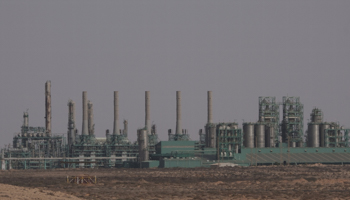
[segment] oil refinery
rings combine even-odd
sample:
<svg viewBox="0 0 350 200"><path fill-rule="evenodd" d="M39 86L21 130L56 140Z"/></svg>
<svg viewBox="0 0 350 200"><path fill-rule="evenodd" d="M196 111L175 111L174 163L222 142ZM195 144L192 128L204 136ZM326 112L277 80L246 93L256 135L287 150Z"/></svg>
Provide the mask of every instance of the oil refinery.
<svg viewBox="0 0 350 200"><path fill-rule="evenodd" d="M190 140L187 130L181 127L181 91L176 91L176 128L174 132L169 128L168 133L168 141L159 141L156 125L151 123L150 114L150 91L145 91L145 123L143 128L137 130L137 141L131 142L128 138L128 121L124 120L122 129L119 122L119 110L118 91L114 91L114 116L113 131L106 130L104 138L95 137L94 124L93 103L88 100L86 91L82 92L82 127L80 135L77 126L74 100L68 100L68 122L67 135L59 135L51 132L51 81L46 81L45 86L45 127L34 127L29 125L29 113L24 111L21 132L14 135L12 144L2 149L0 157L2 170L15 169L42 169L65 168L92 168L101 167L112 168L116 167L139 168L148 168L157 167L161 168L176 167L209 167L214 164L222 163L241 166L287 164L291 165L316 163L331 164L350 164L349 130L335 122L327 122L323 120L323 113L321 109L315 107L310 114L310 120L304 132L304 109L299 97L283 97L281 102L276 101L276 97L259 97L259 118L257 122L244 122L241 127L237 122L217 123L213 122L212 111L212 91L207 91L207 120L203 129L199 130L199 139L195 141Z"/></svg>

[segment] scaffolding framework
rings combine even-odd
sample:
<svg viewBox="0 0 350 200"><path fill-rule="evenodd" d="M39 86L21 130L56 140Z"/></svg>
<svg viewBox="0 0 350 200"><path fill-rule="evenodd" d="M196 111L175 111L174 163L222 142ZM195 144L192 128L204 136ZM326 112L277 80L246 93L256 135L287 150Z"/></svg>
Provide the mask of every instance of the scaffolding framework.
<svg viewBox="0 0 350 200"><path fill-rule="evenodd" d="M279 115L280 115L279 110L279 105L276 101L276 97L259 97L259 122L265 124L266 129L267 128L271 128L274 132L274 134L273 138L274 144L271 144L272 148L273 147L279 142L278 139L279 134L280 136L280 132Z"/></svg>
<svg viewBox="0 0 350 200"><path fill-rule="evenodd" d="M289 142L290 147L297 147L295 146L302 147L303 145L303 104L300 103L300 98L298 97L283 97L283 111L282 132L282 142Z"/></svg>
<svg viewBox="0 0 350 200"><path fill-rule="evenodd" d="M219 123L221 124L217 124L216 130L217 146L217 159L221 159L225 160L230 159L234 159L235 155L239 154L241 149L243 146L243 134L242 129L238 129L236 126L236 123Z"/></svg>
<svg viewBox="0 0 350 200"><path fill-rule="evenodd" d="M325 144L326 147L349 147L349 133L350 129L341 129L338 125L336 128L332 129L326 129L324 130Z"/></svg>

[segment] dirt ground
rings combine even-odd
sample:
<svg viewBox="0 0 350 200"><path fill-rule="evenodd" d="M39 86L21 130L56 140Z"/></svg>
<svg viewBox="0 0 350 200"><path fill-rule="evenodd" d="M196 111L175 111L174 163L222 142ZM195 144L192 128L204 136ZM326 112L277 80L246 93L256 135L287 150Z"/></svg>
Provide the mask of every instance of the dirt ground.
<svg viewBox="0 0 350 200"><path fill-rule="evenodd" d="M82 199L318 199L350 199L350 166L346 165L343 166L317 165L299 166L270 166L248 167L206 168L182 169L178 168L166 169L104 169L36 170L20 170L0 171L0 183L24 187L28 189L32 188L37 192L46 194L57 199L71 197L63 195L72 195ZM83 174L97 176L98 183L95 185L78 185L66 183L66 176L74 176ZM5 185L0 185L0 199L6 197L2 188Z"/></svg>

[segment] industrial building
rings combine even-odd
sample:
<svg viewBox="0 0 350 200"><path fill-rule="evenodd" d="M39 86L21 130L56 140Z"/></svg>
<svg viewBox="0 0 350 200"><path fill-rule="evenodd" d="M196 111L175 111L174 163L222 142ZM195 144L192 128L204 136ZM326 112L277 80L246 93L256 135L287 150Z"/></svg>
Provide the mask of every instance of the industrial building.
<svg viewBox="0 0 350 200"><path fill-rule="evenodd" d="M208 167L217 163L230 163L245 166L255 165L319 163L330 164L350 164L349 130L335 122L324 122L322 109L314 108L310 115L310 121L307 125L307 130L304 134L304 109L299 97L283 97L281 102L276 101L276 97L259 97L259 117L257 122L244 122L241 127L236 122L218 123L213 122L212 101L212 91L207 92L207 121L203 130L199 129L199 139L195 141L190 140L187 130L181 127L181 91L176 91L176 129L173 134L171 129L168 130L168 141L159 141L155 124L151 124L150 113L150 91L145 91L145 123L143 128L137 130L137 141L131 143L128 138L128 122L124 120L122 130L119 124L119 110L118 91L114 91L114 116L113 131L106 130L105 138L99 138L95 136L94 126L93 103L88 100L86 91L82 91L82 104L83 112L81 133L79 134L75 117L75 103L72 99L68 101L68 122L67 135L59 135L51 133L51 81L46 81L45 86L45 127L35 127L29 126L29 113L24 111L21 132L14 135L12 145L8 145L1 149L0 161L2 170L13 169L45 169L60 168L133 167L137 168L162 167ZM281 110L283 118L279 119Z"/></svg>

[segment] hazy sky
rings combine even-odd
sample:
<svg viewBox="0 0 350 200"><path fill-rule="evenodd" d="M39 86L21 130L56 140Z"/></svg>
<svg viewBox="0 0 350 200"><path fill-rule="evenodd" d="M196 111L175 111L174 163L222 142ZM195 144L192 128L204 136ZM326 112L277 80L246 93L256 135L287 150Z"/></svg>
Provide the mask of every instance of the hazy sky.
<svg viewBox="0 0 350 200"><path fill-rule="evenodd" d="M45 105L44 86L47 79L52 81L52 132L57 133L67 133L68 111L67 103L70 98L76 102L77 127L81 131L82 91L86 90L88 97L94 104L95 133L99 137L104 137L106 129L113 130L113 91L119 91L120 125L125 117L129 122L129 140L136 140L136 129L144 126L144 91L150 90L151 119L157 126L160 140L167 140L167 129L176 129L176 90L182 91L182 126L188 130L192 139L198 140L198 130L204 127L207 119L206 101L206 91L213 90L213 122L228 122L236 120L241 126L242 120L255 122L258 118L258 96L276 96L278 101L282 101L282 96L299 96L304 106L305 124L313 107L322 108L326 121L337 121L342 125L350 127L349 89L350 81L350 0L226 0L141 0L137 1L131 0L0 0L0 145L12 143L13 133L21 131L23 110L29 109L29 126L45 126Z"/></svg>

